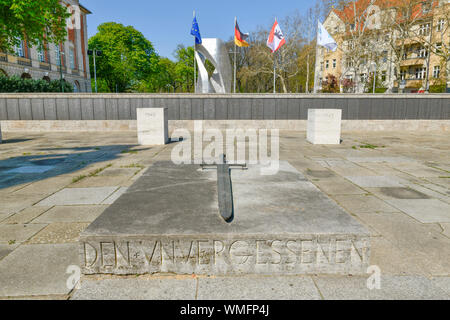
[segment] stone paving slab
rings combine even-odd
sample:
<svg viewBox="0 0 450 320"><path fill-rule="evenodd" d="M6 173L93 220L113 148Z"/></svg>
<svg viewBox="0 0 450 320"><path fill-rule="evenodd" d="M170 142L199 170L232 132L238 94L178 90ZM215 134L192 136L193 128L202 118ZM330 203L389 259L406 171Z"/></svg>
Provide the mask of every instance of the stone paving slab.
<svg viewBox="0 0 450 320"><path fill-rule="evenodd" d="M0 260L1 260L9 254L14 250L17 248L18 244L0 244Z"/></svg>
<svg viewBox="0 0 450 320"><path fill-rule="evenodd" d="M376 289L372 290L367 288L367 277L314 277L314 281L325 300L449 300L450 296L443 290L430 280L424 277L418 276L385 276L381 275L381 290Z"/></svg>
<svg viewBox="0 0 450 320"><path fill-rule="evenodd" d="M77 290L70 299L74 300L196 300L196 295L197 279L193 278L187 279L147 279L135 278L133 279L117 279L89 280L83 279L81 282L81 289Z"/></svg>
<svg viewBox="0 0 450 320"><path fill-rule="evenodd" d="M109 206L105 205L93 205L91 206L56 206L52 208L37 218L32 222L36 223L43 223L66 222L92 222Z"/></svg>
<svg viewBox="0 0 450 320"><path fill-rule="evenodd" d="M450 223L450 205L439 200L433 199L410 199L406 200L400 199L393 200L386 200L388 203L411 216L412 217L423 223L437 223L441 222L446 223Z"/></svg>
<svg viewBox="0 0 450 320"><path fill-rule="evenodd" d="M444 291L450 296L450 277L436 277L432 279L432 282L438 287Z"/></svg>
<svg viewBox="0 0 450 320"><path fill-rule="evenodd" d="M288 277L279 276L275 277L246 277L234 278L230 277L218 278L199 278L198 295L198 300L320 300L321 297L311 277Z"/></svg>
<svg viewBox="0 0 450 320"><path fill-rule="evenodd" d="M15 225L2 224L0 227L0 244L7 244L11 242L16 243L21 243L26 241L41 230L47 226L46 224L13 224Z"/></svg>
<svg viewBox="0 0 450 320"><path fill-rule="evenodd" d="M405 157L348 157L347 160L357 163L390 163L388 164L397 163L413 163L417 162L417 161L411 158Z"/></svg>
<svg viewBox="0 0 450 320"><path fill-rule="evenodd" d="M345 178L349 180L353 183L361 187L370 187L374 188L385 187L402 187L402 185L399 178L387 176L345 176Z"/></svg>
<svg viewBox="0 0 450 320"><path fill-rule="evenodd" d="M371 195L337 195L333 197L340 205L346 209L351 212L399 212L399 210L387 204L383 201Z"/></svg>
<svg viewBox="0 0 450 320"><path fill-rule="evenodd" d="M74 243L78 242L80 233L84 231L88 227L89 223L68 223L58 222L56 223L52 223L47 226L41 231L32 238L30 239L28 243L33 244L46 244L69 243Z"/></svg>
<svg viewBox="0 0 450 320"><path fill-rule="evenodd" d="M77 245L73 244L55 244L53 245L22 245L0 261L0 297L28 296L39 295L64 295L70 292L66 284L67 280L70 275L66 273L67 267L71 265L78 265Z"/></svg>
<svg viewBox="0 0 450 320"><path fill-rule="evenodd" d="M343 178L332 178L330 179L319 179L317 180L313 179L312 182L321 190L325 193L329 195L359 195L366 194L367 192L347 180Z"/></svg>
<svg viewBox="0 0 450 320"><path fill-rule="evenodd" d="M67 188L60 191L42 201L37 204L39 206L56 206L79 205L95 205L100 204L108 197L119 188L117 187L99 187L95 188Z"/></svg>
<svg viewBox="0 0 450 320"><path fill-rule="evenodd" d="M127 191L128 187L120 187L119 189L102 202L102 204L109 205L113 204L115 201Z"/></svg>
<svg viewBox="0 0 450 320"><path fill-rule="evenodd" d="M5 224L25 224L29 223L50 209L52 207L40 207L34 206L25 209L22 211L11 216L7 219L2 222Z"/></svg>

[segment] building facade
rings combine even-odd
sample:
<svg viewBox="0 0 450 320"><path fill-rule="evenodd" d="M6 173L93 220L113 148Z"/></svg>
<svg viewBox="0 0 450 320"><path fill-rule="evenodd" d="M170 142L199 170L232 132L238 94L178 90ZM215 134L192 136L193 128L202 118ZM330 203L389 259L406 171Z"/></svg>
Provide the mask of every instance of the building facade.
<svg viewBox="0 0 450 320"><path fill-rule="evenodd" d="M416 92L425 91L434 87L440 86L445 88L445 83L450 88L450 66L448 51L450 44L449 20L450 12L450 4L448 0L436 0L412 1L409 8L406 0L377 0L373 2L366 0L359 0L354 3L350 3L341 10L333 9L326 18L324 26L337 42L339 49L335 52L330 52L326 49L321 47L317 49L316 69L318 89L322 89L322 84L334 77L339 82L340 92L355 92L360 93L372 90L373 78L376 73L377 87L384 87L389 92ZM409 11L410 23L406 22L402 17L400 11ZM401 37L399 31L408 28L404 32L407 36ZM442 50L437 53L438 47Z"/></svg>
<svg viewBox="0 0 450 320"><path fill-rule="evenodd" d="M61 79L61 69L63 80L73 85L74 92L91 92L91 83L89 65L89 58L87 54L88 43L87 22L87 15L92 13L80 4L78 0L65 0L61 3L66 6L73 15L68 19L67 28L67 34L65 42L60 44L46 43L38 47L30 47L25 40L19 45L14 48L14 52L8 53L4 53L0 52L0 72L7 76L18 76L22 78L42 79L48 81Z"/></svg>

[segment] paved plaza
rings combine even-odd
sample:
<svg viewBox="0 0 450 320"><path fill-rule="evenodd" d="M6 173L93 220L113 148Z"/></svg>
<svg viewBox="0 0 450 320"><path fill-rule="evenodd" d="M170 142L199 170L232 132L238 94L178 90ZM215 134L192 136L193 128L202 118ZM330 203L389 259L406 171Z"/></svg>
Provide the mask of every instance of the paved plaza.
<svg viewBox="0 0 450 320"><path fill-rule="evenodd" d="M280 136L280 160L287 162L371 232L371 252L370 265L378 267L381 272L381 289L368 290L366 276L327 276L323 275L297 276L178 276L171 274L132 276L96 275L82 276L80 288L69 289L67 283L77 272L67 267L79 265L79 235L135 182L154 162L171 160L171 153L177 142L162 146L138 146L136 133L3 133L3 142L0 146L0 299L32 298L37 299L284 299L450 299L450 141L448 133L396 132L343 132L341 145L331 146L312 145L306 141L306 132L281 131ZM168 201L177 201L177 195L167 195Z"/></svg>

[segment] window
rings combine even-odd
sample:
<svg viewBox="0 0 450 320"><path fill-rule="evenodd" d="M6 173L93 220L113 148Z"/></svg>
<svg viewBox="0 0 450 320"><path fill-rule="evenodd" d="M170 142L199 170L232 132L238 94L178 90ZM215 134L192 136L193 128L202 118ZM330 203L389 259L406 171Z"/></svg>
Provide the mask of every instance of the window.
<svg viewBox="0 0 450 320"><path fill-rule="evenodd" d="M433 78L439 78L440 76L440 68L441 70L440 66L434 66L433 73Z"/></svg>
<svg viewBox="0 0 450 320"><path fill-rule="evenodd" d="M383 82L387 81L386 80L387 71L382 71L381 76L382 83Z"/></svg>
<svg viewBox="0 0 450 320"><path fill-rule="evenodd" d="M421 47L419 50L418 55L421 58L426 58L428 55L428 51L425 47Z"/></svg>
<svg viewBox="0 0 450 320"><path fill-rule="evenodd" d="M76 69L75 64L75 57L74 50L75 49L71 48L70 47L69 52L70 68L72 69Z"/></svg>
<svg viewBox="0 0 450 320"><path fill-rule="evenodd" d="M61 51L59 46L60 45L56 46L56 61L59 66L61 63Z"/></svg>
<svg viewBox="0 0 450 320"><path fill-rule="evenodd" d="M354 66L353 62L349 57L346 61L346 64L347 68L352 68Z"/></svg>
<svg viewBox="0 0 450 320"><path fill-rule="evenodd" d="M360 74L360 82L362 83L366 82L367 78L367 74L363 73L365 74Z"/></svg>
<svg viewBox="0 0 450 320"><path fill-rule="evenodd" d="M326 60L326 63L325 68L328 69L329 67L329 60Z"/></svg>
<svg viewBox="0 0 450 320"><path fill-rule="evenodd" d="M338 33L339 32L339 28L340 27L336 26L334 28L334 33Z"/></svg>
<svg viewBox="0 0 450 320"><path fill-rule="evenodd" d="M38 61L43 63L46 62L45 55L45 50L44 45L40 44L39 44L37 48L38 60Z"/></svg>
<svg viewBox="0 0 450 320"><path fill-rule="evenodd" d="M424 24L420 25L419 30L419 35L428 35L430 32L430 23L426 23L428 24Z"/></svg>
<svg viewBox="0 0 450 320"><path fill-rule="evenodd" d="M353 40L349 40L351 41L348 41L348 48L349 50L353 50L354 48L354 44Z"/></svg>
<svg viewBox="0 0 450 320"><path fill-rule="evenodd" d="M353 31L355 30L355 24L350 24L350 30Z"/></svg>
<svg viewBox="0 0 450 320"><path fill-rule="evenodd" d="M406 80L406 77L407 73L405 69L402 69L400 72L400 79L402 80Z"/></svg>
<svg viewBox="0 0 450 320"><path fill-rule="evenodd" d="M442 43L436 43L435 47L437 52L440 53L442 52Z"/></svg>
<svg viewBox="0 0 450 320"><path fill-rule="evenodd" d="M15 55L19 57L25 57L24 50L24 45L23 41L20 41L20 43L14 47Z"/></svg>
<svg viewBox="0 0 450 320"><path fill-rule="evenodd" d="M320 71L324 71L323 70L324 63L322 61L320 64Z"/></svg>
<svg viewBox="0 0 450 320"><path fill-rule="evenodd" d="M416 68L415 71L415 79L424 79L426 74L426 68L424 67L420 68Z"/></svg>
<svg viewBox="0 0 450 320"><path fill-rule="evenodd" d="M387 62L388 58L388 51L383 51L382 56L382 60L385 64Z"/></svg>
<svg viewBox="0 0 450 320"><path fill-rule="evenodd" d="M333 59L333 68L336 68L337 62L337 60L335 59Z"/></svg>
<svg viewBox="0 0 450 320"><path fill-rule="evenodd" d="M439 19L438 23L437 24L437 31L440 32L444 30L445 24L445 19L441 19L443 18Z"/></svg>

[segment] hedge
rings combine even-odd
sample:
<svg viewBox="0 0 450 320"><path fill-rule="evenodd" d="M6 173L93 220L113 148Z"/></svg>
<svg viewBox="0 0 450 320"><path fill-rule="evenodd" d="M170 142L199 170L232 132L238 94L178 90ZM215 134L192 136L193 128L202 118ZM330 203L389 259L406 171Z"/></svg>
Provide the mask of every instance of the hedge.
<svg viewBox="0 0 450 320"><path fill-rule="evenodd" d="M26 93L49 92L61 92L61 82L58 80L49 81L38 79L22 79L16 76L8 77L0 76L0 93ZM73 92L73 86L65 81L64 82L64 92Z"/></svg>

